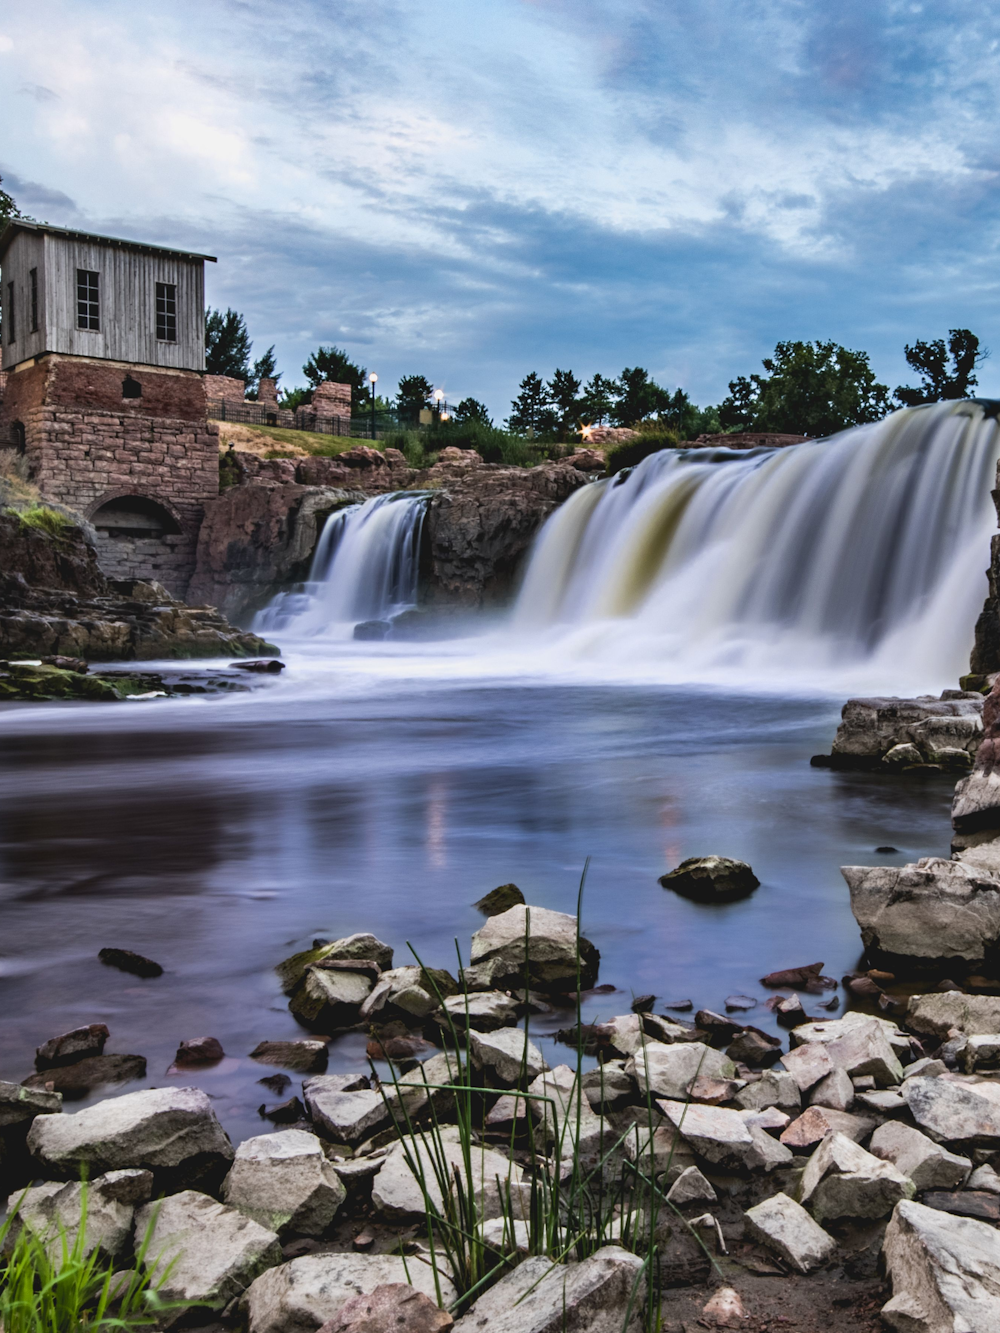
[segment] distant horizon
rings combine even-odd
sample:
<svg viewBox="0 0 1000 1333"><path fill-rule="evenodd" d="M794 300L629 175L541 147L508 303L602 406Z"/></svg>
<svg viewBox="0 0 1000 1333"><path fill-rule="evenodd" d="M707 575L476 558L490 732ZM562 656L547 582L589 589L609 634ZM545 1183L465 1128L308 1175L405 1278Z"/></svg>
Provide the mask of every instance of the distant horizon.
<svg viewBox="0 0 1000 1333"><path fill-rule="evenodd" d="M891 389L917 381L904 360L903 345L969 327L988 349L997 341L998 160L990 129L997 119L999 16L956 1L930 12L848 0L834 14L814 0L790 10L773 0L756 6L596 0L495 0L474 9L452 1L291 0L279 13L255 0L226 0L141 14L121 0L51 1L5 17L0 43L0 176L23 210L41 221L218 255L206 275L206 303L244 313L257 357L274 343L283 386L304 385L301 366L320 343L340 346L393 390L401 375L424 374L454 402L473 396L501 423L524 375L570 369L584 380L641 364L667 389L683 388L701 407L722 401L732 377L754 373L779 340L832 340L870 355L875 375ZM1000 398L1000 356L981 366L979 395Z"/></svg>

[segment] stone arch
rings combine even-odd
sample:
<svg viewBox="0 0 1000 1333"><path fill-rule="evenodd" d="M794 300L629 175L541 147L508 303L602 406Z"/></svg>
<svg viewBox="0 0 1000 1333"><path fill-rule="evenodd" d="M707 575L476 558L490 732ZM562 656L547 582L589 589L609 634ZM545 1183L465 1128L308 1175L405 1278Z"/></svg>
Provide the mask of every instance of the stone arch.
<svg viewBox="0 0 1000 1333"><path fill-rule="evenodd" d="M185 533L187 526L170 501L134 490L119 490L106 493L88 508L87 518L102 536L110 538L160 539Z"/></svg>

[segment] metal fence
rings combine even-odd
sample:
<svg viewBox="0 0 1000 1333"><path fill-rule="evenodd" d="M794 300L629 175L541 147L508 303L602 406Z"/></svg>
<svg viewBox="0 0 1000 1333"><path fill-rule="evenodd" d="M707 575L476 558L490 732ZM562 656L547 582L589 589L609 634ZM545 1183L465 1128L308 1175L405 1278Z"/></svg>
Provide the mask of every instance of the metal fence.
<svg viewBox="0 0 1000 1333"><path fill-rule="evenodd" d="M369 415L353 417L320 415L304 407L293 412L264 403L231 399L216 399L208 401L208 418L216 420L283 429L300 430L329 435L368 439L373 437L371 419ZM388 432L398 428L395 419L389 414L376 414L374 438L381 438Z"/></svg>

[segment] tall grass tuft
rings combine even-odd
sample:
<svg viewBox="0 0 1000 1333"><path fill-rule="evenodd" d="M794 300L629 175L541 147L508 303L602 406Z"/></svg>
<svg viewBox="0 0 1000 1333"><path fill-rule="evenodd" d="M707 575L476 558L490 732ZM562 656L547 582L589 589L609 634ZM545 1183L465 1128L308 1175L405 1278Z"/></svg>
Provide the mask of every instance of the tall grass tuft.
<svg viewBox="0 0 1000 1333"><path fill-rule="evenodd" d="M152 1232L152 1222L130 1268L120 1268L101 1258L98 1249L86 1255L87 1185L83 1183L80 1221L73 1238L60 1223L54 1236L42 1239L19 1221L16 1205L0 1227L0 1327L4 1333L116 1333L156 1326L167 1313L184 1307L163 1301L159 1294L173 1263L152 1282L144 1267Z"/></svg>

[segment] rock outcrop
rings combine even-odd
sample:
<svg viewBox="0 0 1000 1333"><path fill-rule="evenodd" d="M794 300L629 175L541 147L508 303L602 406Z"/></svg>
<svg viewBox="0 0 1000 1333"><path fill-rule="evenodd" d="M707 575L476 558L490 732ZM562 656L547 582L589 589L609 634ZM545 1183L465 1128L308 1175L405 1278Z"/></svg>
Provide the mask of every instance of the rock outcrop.
<svg viewBox="0 0 1000 1333"><path fill-rule="evenodd" d="M939 698L924 696L911 699L891 698L862 698L848 700L842 710L842 717L830 755L815 756L812 762L816 766L844 769L868 769L884 771L901 771L918 767L935 766L958 772L969 770L983 737L983 696L975 691L945 690Z"/></svg>
<svg viewBox="0 0 1000 1333"><path fill-rule="evenodd" d="M983 715L984 736L978 749L975 766L971 774L957 785L952 810L953 823L956 830L965 834L985 830L995 830L1000 834L1000 741L1000 676L984 702Z"/></svg>
<svg viewBox="0 0 1000 1333"><path fill-rule="evenodd" d="M89 661L166 659L205 657L254 657L278 653L276 648L259 637L233 629L213 606L190 606L174 598L157 582L110 582L100 570L96 552L85 529L64 523L47 528L28 523L15 513L0 513L0 658L60 656L82 658Z"/></svg>

